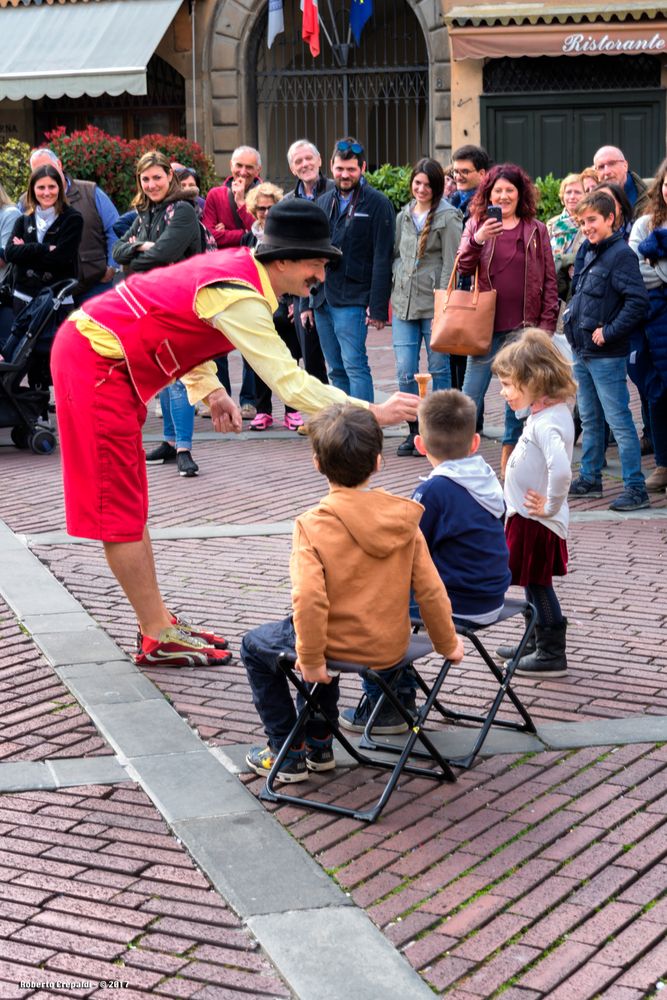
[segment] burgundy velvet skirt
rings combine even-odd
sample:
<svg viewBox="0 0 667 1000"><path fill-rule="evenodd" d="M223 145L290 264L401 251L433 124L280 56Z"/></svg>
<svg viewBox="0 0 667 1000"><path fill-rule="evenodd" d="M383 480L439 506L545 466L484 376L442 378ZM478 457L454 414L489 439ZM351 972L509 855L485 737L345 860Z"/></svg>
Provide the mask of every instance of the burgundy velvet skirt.
<svg viewBox="0 0 667 1000"><path fill-rule="evenodd" d="M509 550L509 566L512 576L512 584L525 587L530 585L551 586L553 576L566 576L568 557L567 542L540 522L515 514L508 519L505 528L506 538Z"/></svg>

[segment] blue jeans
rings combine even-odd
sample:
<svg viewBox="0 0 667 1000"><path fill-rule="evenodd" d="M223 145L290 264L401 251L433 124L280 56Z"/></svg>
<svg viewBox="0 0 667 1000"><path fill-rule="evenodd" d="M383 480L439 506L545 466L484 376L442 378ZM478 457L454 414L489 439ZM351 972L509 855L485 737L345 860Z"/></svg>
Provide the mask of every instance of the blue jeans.
<svg viewBox="0 0 667 1000"><path fill-rule="evenodd" d="M370 402L374 401L373 383L366 350L367 327L366 322L366 310L364 306L335 307L325 304L315 310L317 331L328 368L329 379L331 383L353 397Z"/></svg>
<svg viewBox="0 0 667 1000"><path fill-rule="evenodd" d="M170 443L174 442L177 449L191 451L193 438L195 409L189 402L185 385L178 380L160 391L159 398L163 415L163 431L164 439Z"/></svg>
<svg viewBox="0 0 667 1000"><path fill-rule="evenodd" d="M280 621L264 624L245 634L241 643L240 656L247 672L254 704L264 726L269 745L274 752L280 748L289 734L304 703L303 698L297 693L296 710L291 696L289 682L276 662L281 652L295 652L295 634L291 616ZM337 678L320 688L320 705L334 720L338 719L338 703L339 685ZM314 716L305 725L305 739L325 740L330 734L330 729L323 716ZM296 743L301 742L297 736Z"/></svg>
<svg viewBox="0 0 667 1000"><path fill-rule="evenodd" d="M255 375L253 370L244 358L242 368L242 382L239 394L239 401L241 406L248 404L254 406L255 402ZM220 381L230 396L232 395L229 373L228 355L223 355L216 358L217 376Z"/></svg>
<svg viewBox="0 0 667 1000"><path fill-rule="evenodd" d="M606 419L617 442L624 485L627 489L645 491L645 481L641 469L640 443L630 410L626 358L583 358L575 356L573 372L578 385L577 400L582 426L582 455L580 473L583 479L596 484L600 482L605 450L605 434L604 423Z"/></svg>
<svg viewBox="0 0 667 1000"><path fill-rule="evenodd" d="M428 364L428 370L432 376L433 391L451 389L451 371L449 355L430 350L430 339L432 318L412 320L402 320L394 315L392 322L392 340L395 357L399 390L418 395L418 387L413 375L418 372L422 340L426 349Z"/></svg>
<svg viewBox="0 0 667 1000"><path fill-rule="evenodd" d="M472 356L468 358L465 376L462 391L476 403L479 417L484 403L484 398L492 377L491 365L494 357L507 341L508 332L498 332L493 335L491 349L485 356ZM502 444L516 444L521 434L523 427L523 422L519 420L509 406L505 403L505 417L504 430Z"/></svg>

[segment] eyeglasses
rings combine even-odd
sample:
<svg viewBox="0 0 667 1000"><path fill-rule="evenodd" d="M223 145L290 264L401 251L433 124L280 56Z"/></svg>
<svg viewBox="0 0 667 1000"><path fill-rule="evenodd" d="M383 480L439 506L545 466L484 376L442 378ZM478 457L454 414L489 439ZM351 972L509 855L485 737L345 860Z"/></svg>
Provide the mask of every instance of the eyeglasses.
<svg viewBox="0 0 667 1000"><path fill-rule="evenodd" d="M364 152L363 147L358 142L347 140L341 140L336 143L336 151L341 152L345 152L350 151L358 156Z"/></svg>
<svg viewBox="0 0 667 1000"><path fill-rule="evenodd" d="M625 162L621 159L617 158L603 163L599 163L595 166L595 170L599 172L600 171L619 163Z"/></svg>
<svg viewBox="0 0 667 1000"><path fill-rule="evenodd" d="M455 176L460 176L465 178L471 174L476 172L476 170L467 168L460 168L452 167L452 174Z"/></svg>

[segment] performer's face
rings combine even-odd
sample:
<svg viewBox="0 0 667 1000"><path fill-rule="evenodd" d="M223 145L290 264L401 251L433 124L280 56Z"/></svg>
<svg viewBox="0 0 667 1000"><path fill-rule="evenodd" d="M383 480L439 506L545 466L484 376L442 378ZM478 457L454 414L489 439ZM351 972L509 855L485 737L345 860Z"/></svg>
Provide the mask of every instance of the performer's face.
<svg viewBox="0 0 667 1000"><path fill-rule="evenodd" d="M328 261L323 258L290 261L284 261L283 278L286 292L303 297L309 294L311 289L316 283L325 281L325 267Z"/></svg>

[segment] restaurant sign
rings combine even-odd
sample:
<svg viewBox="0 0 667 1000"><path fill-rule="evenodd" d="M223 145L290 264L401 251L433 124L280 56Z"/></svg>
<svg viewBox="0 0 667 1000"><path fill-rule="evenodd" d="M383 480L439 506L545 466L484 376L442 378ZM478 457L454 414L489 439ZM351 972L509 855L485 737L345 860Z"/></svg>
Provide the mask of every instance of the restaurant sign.
<svg viewBox="0 0 667 1000"><path fill-rule="evenodd" d="M589 55L660 54L667 51L667 24L662 21L657 23L621 23L613 25L588 23L582 31L581 26L563 25L559 24L465 27L453 25L448 27L454 60L529 56Z"/></svg>

